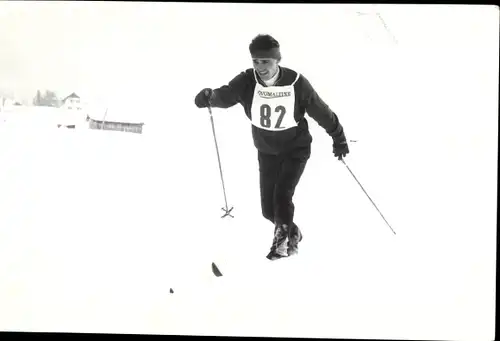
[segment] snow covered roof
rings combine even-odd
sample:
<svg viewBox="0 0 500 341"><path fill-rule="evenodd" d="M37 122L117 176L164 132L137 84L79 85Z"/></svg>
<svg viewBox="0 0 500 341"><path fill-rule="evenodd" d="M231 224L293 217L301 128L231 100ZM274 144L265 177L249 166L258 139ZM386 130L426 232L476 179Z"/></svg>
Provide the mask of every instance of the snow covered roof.
<svg viewBox="0 0 500 341"><path fill-rule="evenodd" d="M64 98L62 101L63 102L64 102L69 98L81 98L74 92Z"/></svg>

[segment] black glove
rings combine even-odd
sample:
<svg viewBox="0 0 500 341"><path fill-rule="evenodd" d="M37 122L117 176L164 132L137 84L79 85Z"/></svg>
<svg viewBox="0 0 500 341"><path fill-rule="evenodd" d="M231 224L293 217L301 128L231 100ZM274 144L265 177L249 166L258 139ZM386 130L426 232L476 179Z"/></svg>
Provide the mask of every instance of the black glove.
<svg viewBox="0 0 500 341"><path fill-rule="evenodd" d="M205 88L198 93L195 98L195 103L198 108L202 108L209 107L210 105L210 100L213 94L213 90L209 88Z"/></svg>
<svg viewBox="0 0 500 341"><path fill-rule="evenodd" d="M347 142L344 137L344 139L336 140L334 141L333 146L333 152L336 158L337 157L340 161L344 157L349 153L349 150Z"/></svg>

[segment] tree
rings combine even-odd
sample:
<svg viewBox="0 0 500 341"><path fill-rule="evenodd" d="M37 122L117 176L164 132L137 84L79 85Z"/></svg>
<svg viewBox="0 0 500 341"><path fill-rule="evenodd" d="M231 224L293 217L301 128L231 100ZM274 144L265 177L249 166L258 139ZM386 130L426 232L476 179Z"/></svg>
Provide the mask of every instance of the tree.
<svg viewBox="0 0 500 341"><path fill-rule="evenodd" d="M36 96L33 100L33 105L37 106L41 105L42 98L40 90L37 90L37 92Z"/></svg>
<svg viewBox="0 0 500 341"><path fill-rule="evenodd" d="M37 94L33 100L33 104L36 106L42 106L59 107L60 100L58 98L55 92L54 92L50 90L46 90L44 95L42 95L40 90L37 90Z"/></svg>
<svg viewBox="0 0 500 341"><path fill-rule="evenodd" d="M48 90L46 90L44 97L45 102L46 100L46 105L49 106L54 107L58 107L59 105L59 100L56 95L55 92Z"/></svg>

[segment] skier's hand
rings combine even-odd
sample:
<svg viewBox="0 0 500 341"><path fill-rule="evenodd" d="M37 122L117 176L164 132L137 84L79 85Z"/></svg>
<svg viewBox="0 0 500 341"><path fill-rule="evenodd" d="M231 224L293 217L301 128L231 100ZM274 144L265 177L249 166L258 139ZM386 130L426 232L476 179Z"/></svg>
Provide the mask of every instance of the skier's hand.
<svg viewBox="0 0 500 341"><path fill-rule="evenodd" d="M195 98L195 103L198 108L202 108L209 107L210 105L210 101L213 95L213 90L209 88L205 88L198 93Z"/></svg>
<svg viewBox="0 0 500 341"><path fill-rule="evenodd" d="M349 150L347 142L345 139L341 139L343 140L334 141L333 146L333 152L336 158L337 157L339 161L349 153Z"/></svg>

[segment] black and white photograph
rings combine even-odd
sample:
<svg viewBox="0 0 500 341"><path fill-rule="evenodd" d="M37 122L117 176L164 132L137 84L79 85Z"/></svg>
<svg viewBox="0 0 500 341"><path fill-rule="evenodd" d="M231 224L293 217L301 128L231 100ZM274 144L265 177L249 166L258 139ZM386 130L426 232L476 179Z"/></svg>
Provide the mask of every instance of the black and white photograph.
<svg viewBox="0 0 500 341"><path fill-rule="evenodd" d="M489 341L495 339L498 169L499 7L488 5L184 2L0 1L0 331L7 334L42 333L168 335L271 338Z"/></svg>

